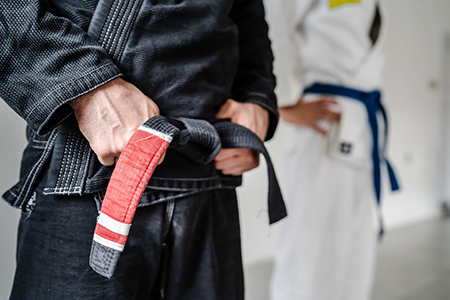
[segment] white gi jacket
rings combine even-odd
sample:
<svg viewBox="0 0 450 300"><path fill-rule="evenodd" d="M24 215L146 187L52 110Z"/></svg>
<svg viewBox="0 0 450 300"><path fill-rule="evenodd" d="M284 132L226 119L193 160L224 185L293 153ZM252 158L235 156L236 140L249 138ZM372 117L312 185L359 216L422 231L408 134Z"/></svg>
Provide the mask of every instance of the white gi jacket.
<svg viewBox="0 0 450 300"><path fill-rule="evenodd" d="M340 125L321 124L331 130L326 138L309 128L289 124L285 126L284 163L283 185L288 207L288 217L281 225L280 236L275 257L275 267L271 287L271 300L370 300L375 261L376 232L373 212L376 204L373 179L371 149L373 143L365 105L347 97L336 97L341 115ZM275 72L278 78L278 95L281 106L294 104L302 93L302 89L316 83L331 84L369 92L380 88L383 59L379 47L382 31L374 44L369 35L373 26L378 0L266 0L266 8L275 57ZM339 146L344 140L352 143L352 151L344 154ZM312 101L321 95L308 94L304 96L305 101ZM379 123L383 127L382 118Z"/></svg>

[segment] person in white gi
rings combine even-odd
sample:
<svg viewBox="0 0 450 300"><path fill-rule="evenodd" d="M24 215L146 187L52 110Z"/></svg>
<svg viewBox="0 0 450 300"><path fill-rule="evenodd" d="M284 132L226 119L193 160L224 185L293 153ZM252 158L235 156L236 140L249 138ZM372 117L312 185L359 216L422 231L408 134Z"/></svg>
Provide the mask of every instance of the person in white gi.
<svg viewBox="0 0 450 300"><path fill-rule="evenodd" d="M265 0L266 8L275 57L275 72L278 78L278 93L281 117L288 122L285 128L283 181L284 193L288 201L288 218L281 224L279 240L275 256L275 265L271 287L271 300L370 300L374 272L377 234L375 229L374 212L380 197L380 165L387 165L393 190L398 188L393 171L384 156L385 124L385 113L380 101L380 94L383 59L379 46L383 33L380 28L382 12L377 0Z"/></svg>

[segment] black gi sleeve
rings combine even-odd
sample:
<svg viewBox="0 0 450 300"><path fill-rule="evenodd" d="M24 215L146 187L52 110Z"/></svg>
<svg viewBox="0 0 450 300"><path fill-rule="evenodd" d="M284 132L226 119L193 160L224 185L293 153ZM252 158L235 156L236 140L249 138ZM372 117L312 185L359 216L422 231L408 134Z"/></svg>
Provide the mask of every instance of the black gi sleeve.
<svg viewBox="0 0 450 300"><path fill-rule="evenodd" d="M66 18L59 17L51 13L51 9L47 1L25 0L0 0L0 97L17 113L26 121L31 128L39 133L44 133L56 126L73 112L67 102L76 98L121 75L120 70L114 64L109 56L94 39L90 38L85 31Z"/></svg>
<svg viewBox="0 0 450 300"><path fill-rule="evenodd" d="M264 18L265 14L262 0L235 0L229 17L234 21L238 28L239 40L239 64L232 90L232 95L233 99L243 102L249 102L257 104L268 110L270 119L266 140L270 139L273 135L278 122L278 117L277 102L274 90L276 83L272 70L273 58L270 41L268 37L268 27Z"/></svg>

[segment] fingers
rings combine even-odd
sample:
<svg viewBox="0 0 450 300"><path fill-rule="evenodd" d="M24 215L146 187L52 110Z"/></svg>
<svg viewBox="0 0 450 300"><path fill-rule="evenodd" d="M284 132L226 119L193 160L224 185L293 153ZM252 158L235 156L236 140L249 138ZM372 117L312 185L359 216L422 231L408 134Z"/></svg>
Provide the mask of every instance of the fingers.
<svg viewBox="0 0 450 300"><path fill-rule="evenodd" d="M159 160L157 165L159 165L164 161L166 154L166 153L165 151Z"/></svg>
<svg viewBox="0 0 450 300"><path fill-rule="evenodd" d="M334 110L333 110L332 106L334 106L338 104L338 102L332 98L322 98L316 102L318 105L316 113L316 119L319 120L325 120L334 123L339 122L340 118L340 113Z"/></svg>
<svg viewBox="0 0 450 300"><path fill-rule="evenodd" d="M105 147L100 149L96 148L95 151L93 147L93 149L96 154L99 161L102 165L106 166L110 166L114 165L117 161L119 157L121 152L117 151L113 152L108 151L108 149L109 148Z"/></svg>
<svg viewBox="0 0 450 300"><path fill-rule="evenodd" d="M114 165L117 161L120 155L123 150L123 148L119 147L111 141L109 140L102 144L96 143L91 143L91 147L96 155L100 163L105 166L110 166Z"/></svg>
<svg viewBox="0 0 450 300"><path fill-rule="evenodd" d="M331 123L336 123L340 121L340 113L333 110L330 106L338 105L337 101L331 98L325 98L320 100L319 99L320 107L317 112L316 119L312 125L311 123L311 128L315 130L317 132L322 135L327 135L327 131L321 127L316 123L320 120L322 120L327 121Z"/></svg>
<svg viewBox="0 0 450 300"><path fill-rule="evenodd" d="M107 166L111 166L115 164L117 160L118 159L114 156L97 156L98 159L102 165Z"/></svg>
<svg viewBox="0 0 450 300"><path fill-rule="evenodd" d="M294 106L281 107L279 108L280 116L286 121L295 125L309 127L323 135L327 134L326 130L320 127L316 122L323 120L332 123L340 122L340 113L336 111L334 107L338 105L338 101L330 97L323 97L313 101L305 101L302 97Z"/></svg>
<svg viewBox="0 0 450 300"><path fill-rule="evenodd" d="M315 123L310 127L320 134L325 136L326 134L327 136L327 131L325 130L317 124Z"/></svg>
<svg viewBox="0 0 450 300"><path fill-rule="evenodd" d="M328 107L328 106L333 105L337 105L338 103L334 98L330 97L322 97L324 98L320 98L320 100L316 100L319 102L324 105Z"/></svg>
<svg viewBox="0 0 450 300"><path fill-rule="evenodd" d="M321 110L318 115L318 119L325 120L330 122L335 123L339 122L340 118L340 113L334 111L327 108L322 110Z"/></svg>
<svg viewBox="0 0 450 300"><path fill-rule="evenodd" d="M215 160L215 165L216 169L221 171L225 175L231 175L238 176L252 169L256 168L259 164L259 155L256 151L249 149L242 149L222 149L216 157Z"/></svg>
<svg viewBox="0 0 450 300"><path fill-rule="evenodd" d="M216 115L217 118L228 118L233 122L245 127L255 133L261 140L265 139L269 125L269 115L268 111L259 105L252 103L243 103L236 101L232 99L228 99L220 108Z"/></svg>
<svg viewBox="0 0 450 300"><path fill-rule="evenodd" d="M216 118L229 118L231 119L234 114L235 108L234 110L236 101L232 100L233 99L228 99L221 107L217 113L216 116Z"/></svg>
<svg viewBox="0 0 450 300"><path fill-rule="evenodd" d="M221 150L217 156L216 156L214 160L217 161L222 161L236 156L236 149L221 149Z"/></svg>
<svg viewBox="0 0 450 300"><path fill-rule="evenodd" d="M107 166L111 166L116 164L119 158L121 153L117 153L113 154L109 154L103 155L101 154L97 156L98 159L102 165ZM164 152L162 156L160 158L157 164L158 165L159 165L164 161L166 154L166 152Z"/></svg>

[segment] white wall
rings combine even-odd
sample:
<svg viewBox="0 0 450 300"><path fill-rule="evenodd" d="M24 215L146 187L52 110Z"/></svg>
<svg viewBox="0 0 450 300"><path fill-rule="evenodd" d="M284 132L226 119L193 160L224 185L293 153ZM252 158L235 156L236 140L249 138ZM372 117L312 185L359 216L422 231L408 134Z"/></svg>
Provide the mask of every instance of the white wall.
<svg viewBox="0 0 450 300"><path fill-rule="evenodd" d="M442 162L440 150L442 146L441 140L443 120L443 110L442 95L445 40L446 34L450 33L450 20L447 15L450 10L450 1L444 0L420 1L416 0L383 1L389 13L389 26L386 46L387 63L385 73L386 101L388 103L392 121L392 133L390 141L390 152L400 174L403 187L403 191L396 196L387 195L384 208L387 224L392 226L406 224L421 219L437 215L440 201L440 167ZM437 88L431 88L433 80L438 84Z"/></svg>
<svg viewBox="0 0 450 300"><path fill-rule="evenodd" d="M390 116L390 127L389 150L391 160L395 166L402 188L400 192L392 193L386 188L388 182L384 183L383 208L387 229L414 223L425 219L439 216L440 193L441 139L443 119L442 108L442 79L444 56L444 39L446 34L450 32L450 0L387 0L382 2L388 17L387 38L384 46L386 55L384 100ZM271 258L276 237L277 225L268 228L266 214L258 218L258 212L266 207L265 178L265 170L261 167L244 178L245 187L239 190L242 220L244 262L248 266ZM283 127L281 125L274 140L268 144L274 162L280 162ZM436 88L431 87L434 81L438 84ZM279 176L283 176L279 169ZM282 166L278 163L278 169Z"/></svg>

